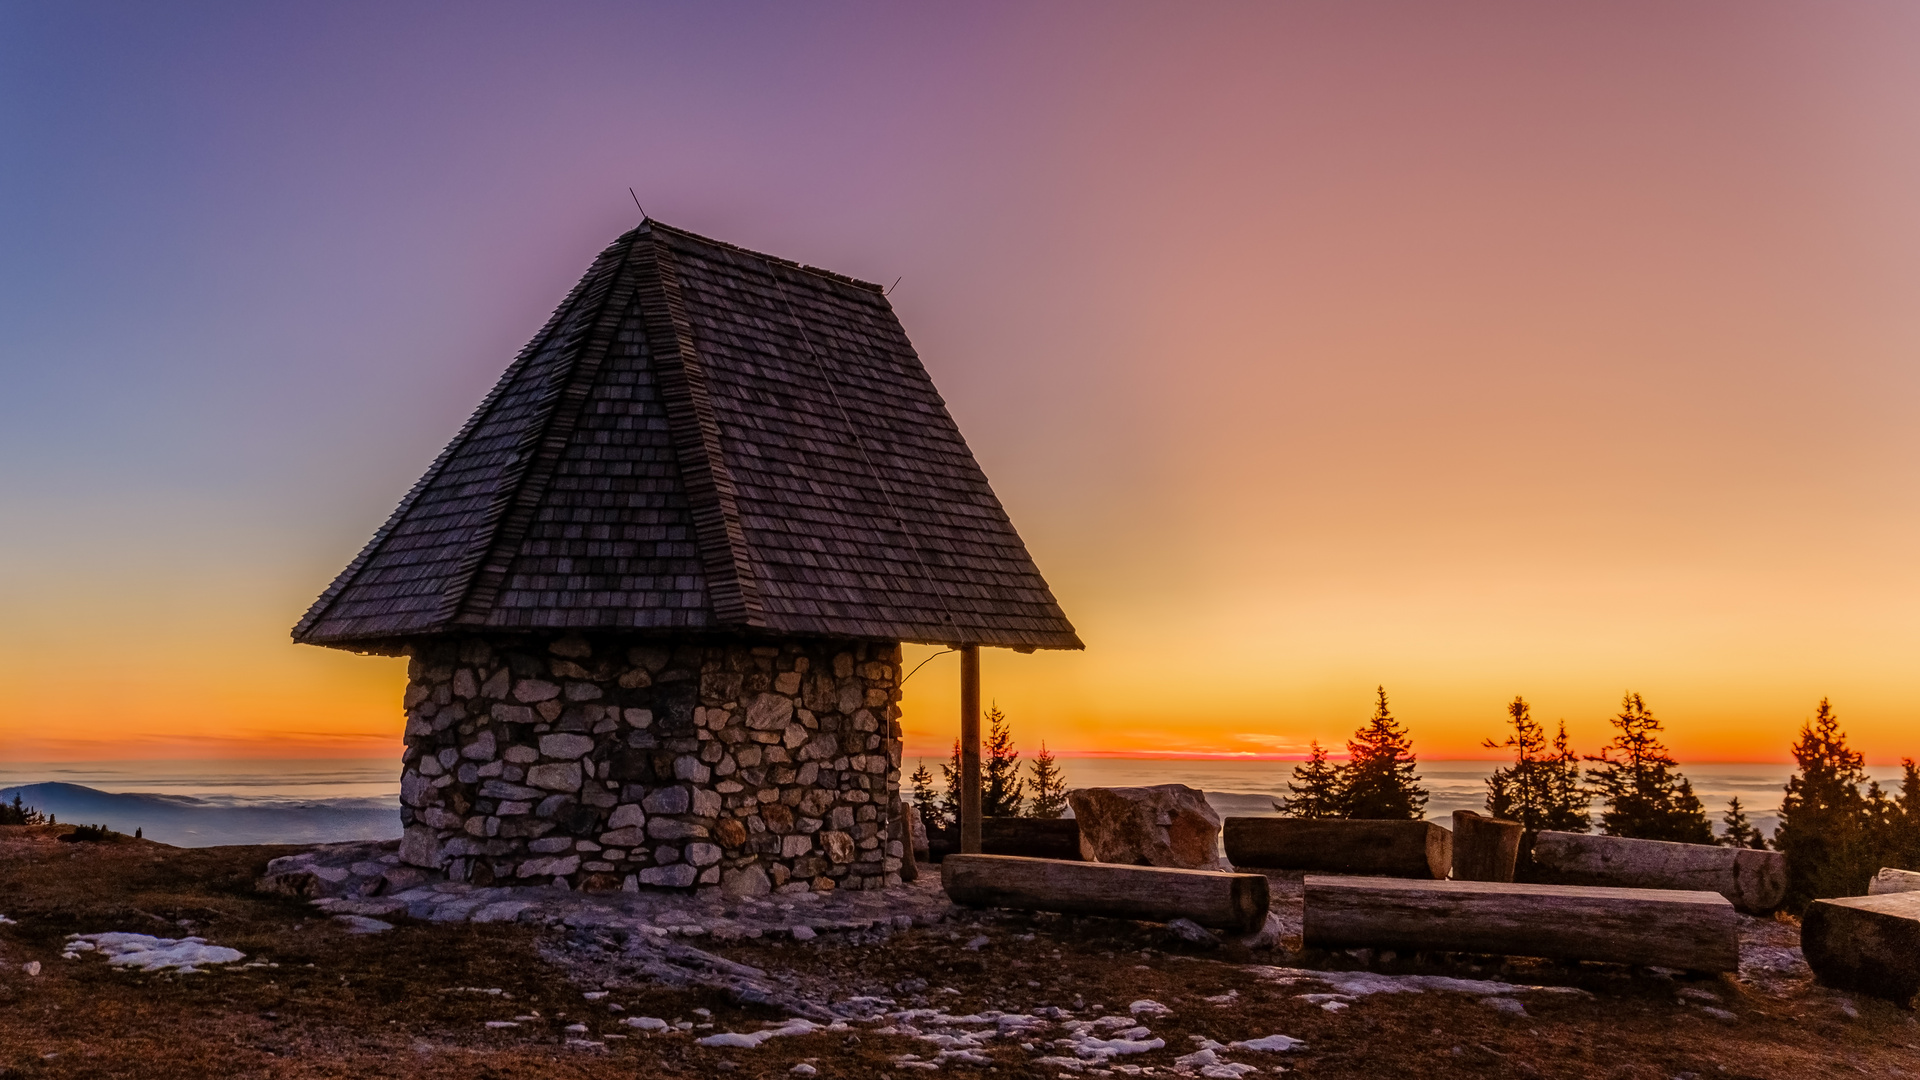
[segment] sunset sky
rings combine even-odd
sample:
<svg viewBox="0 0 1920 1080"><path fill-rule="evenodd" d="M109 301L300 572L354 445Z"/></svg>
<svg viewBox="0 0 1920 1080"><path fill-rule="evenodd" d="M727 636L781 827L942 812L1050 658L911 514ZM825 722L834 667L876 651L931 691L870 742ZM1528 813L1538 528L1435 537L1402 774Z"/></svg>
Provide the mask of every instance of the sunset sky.
<svg viewBox="0 0 1920 1080"><path fill-rule="evenodd" d="M897 287L891 300L1087 651L984 656L985 695L1013 715L1021 742L1071 752L1292 754L1353 731L1383 683L1425 758L1477 757L1516 693L1592 750L1625 689L1644 693L1683 760L1777 761L1823 694L1874 762L1920 754L1920 5L1739 3L1115 4L0 5L0 756L11 760L398 754L403 663L290 645L288 628L373 531L605 243L636 222L629 184L657 219ZM907 684L909 753L938 753L955 731L955 658L943 656Z"/></svg>

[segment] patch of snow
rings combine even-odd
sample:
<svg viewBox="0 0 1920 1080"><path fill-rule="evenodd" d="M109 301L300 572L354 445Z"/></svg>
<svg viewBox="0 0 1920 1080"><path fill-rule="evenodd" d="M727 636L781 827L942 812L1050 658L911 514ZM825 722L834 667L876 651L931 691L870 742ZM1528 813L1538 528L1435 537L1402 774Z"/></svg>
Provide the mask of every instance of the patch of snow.
<svg viewBox="0 0 1920 1080"><path fill-rule="evenodd" d="M565 1027L564 1031L575 1033L587 1033L589 1029L585 1023L575 1023Z"/></svg>
<svg viewBox="0 0 1920 1080"><path fill-rule="evenodd" d="M1200 1070L1200 1076L1209 1080L1236 1080L1248 1073L1259 1071L1257 1066L1241 1063L1224 1062L1216 1065L1204 1067Z"/></svg>
<svg viewBox="0 0 1920 1080"><path fill-rule="evenodd" d="M25 963L22 967L23 971L30 977L36 977L40 974L42 965L39 961L32 961Z"/></svg>
<svg viewBox="0 0 1920 1080"><path fill-rule="evenodd" d="M1286 1052L1298 1049L1305 1049L1306 1045L1303 1041L1278 1033L1261 1038L1230 1043L1231 1049L1271 1052Z"/></svg>
<svg viewBox="0 0 1920 1080"><path fill-rule="evenodd" d="M166 939L135 933L105 933L88 935L69 935L69 942L88 942L106 956L111 967L136 967L145 972L173 970L183 974L198 973L200 965L231 963L245 958L245 954L230 948L207 945L203 938Z"/></svg>
<svg viewBox="0 0 1920 1080"><path fill-rule="evenodd" d="M492 1029L517 1028L520 1024L516 1021L488 1021L484 1023L486 1027Z"/></svg>
<svg viewBox="0 0 1920 1080"><path fill-rule="evenodd" d="M978 951L990 944L990 938L986 935L979 935L967 942L963 948L969 951Z"/></svg>
<svg viewBox="0 0 1920 1080"><path fill-rule="evenodd" d="M795 1065L789 1070L791 1074L798 1076L809 1077L817 1075L817 1069L810 1064L803 1062Z"/></svg>
<svg viewBox="0 0 1920 1080"><path fill-rule="evenodd" d="M599 1001L604 999L609 996L609 991L589 991L582 994L585 1001Z"/></svg>
<svg viewBox="0 0 1920 1080"><path fill-rule="evenodd" d="M1202 999L1208 1003L1221 1006L1232 1004L1238 997L1238 990L1230 990L1223 994L1206 997Z"/></svg>
<svg viewBox="0 0 1920 1080"><path fill-rule="evenodd" d="M1500 1012L1524 1017L1528 1015L1522 1002L1510 997L1491 996L1480 999L1479 1003Z"/></svg>
<svg viewBox="0 0 1920 1080"><path fill-rule="evenodd" d="M1150 999L1141 999L1130 1003L1129 1012L1134 1015L1145 1015L1156 1017L1169 1015L1173 1012L1169 1007Z"/></svg>
<svg viewBox="0 0 1920 1080"><path fill-rule="evenodd" d="M1738 1019L1737 1015L1731 1011L1712 1006L1698 1006L1701 1012L1717 1020L1732 1022Z"/></svg>
<svg viewBox="0 0 1920 1080"><path fill-rule="evenodd" d="M1346 995L1359 996L1381 993L1457 992L1485 996L1495 996L1534 992L1587 995L1586 991L1571 987L1529 985L1428 975L1388 975L1365 971L1318 971L1290 968L1255 966L1249 969L1260 976L1285 984L1306 981L1321 982Z"/></svg>
<svg viewBox="0 0 1920 1080"><path fill-rule="evenodd" d="M334 922L341 924L349 934L379 933L393 928L392 924L381 920L365 916L349 914L341 914L332 916Z"/></svg>
<svg viewBox="0 0 1920 1080"><path fill-rule="evenodd" d="M651 1017L641 1016L627 1018L622 1022L627 1026L645 1031L663 1031L669 1028L668 1023L662 1019Z"/></svg>
<svg viewBox="0 0 1920 1080"><path fill-rule="evenodd" d="M796 925L791 928L791 935L795 941L809 941L816 938L817 934L812 927L804 925Z"/></svg>
<svg viewBox="0 0 1920 1080"><path fill-rule="evenodd" d="M1205 1048L1177 1058L1174 1063L1175 1068L1196 1069L1217 1064L1220 1060L1214 1048Z"/></svg>
<svg viewBox="0 0 1920 1080"><path fill-rule="evenodd" d="M803 1019L788 1020L782 1026L752 1033L725 1032L696 1039L696 1045L705 1047L754 1048L771 1038L807 1034L821 1029L820 1025Z"/></svg>

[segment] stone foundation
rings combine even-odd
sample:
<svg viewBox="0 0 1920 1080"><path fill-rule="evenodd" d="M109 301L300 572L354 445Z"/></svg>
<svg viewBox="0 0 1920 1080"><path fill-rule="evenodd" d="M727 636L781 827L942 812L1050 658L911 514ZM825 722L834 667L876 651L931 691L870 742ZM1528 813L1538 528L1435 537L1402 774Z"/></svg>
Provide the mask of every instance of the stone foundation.
<svg viewBox="0 0 1920 1080"><path fill-rule="evenodd" d="M731 642L672 646L570 637L535 641L476 638L426 641L411 647L402 792L403 861L478 885L550 883L595 890L714 886L737 896L897 884L902 853L887 833L900 775L899 646L845 641Z"/></svg>

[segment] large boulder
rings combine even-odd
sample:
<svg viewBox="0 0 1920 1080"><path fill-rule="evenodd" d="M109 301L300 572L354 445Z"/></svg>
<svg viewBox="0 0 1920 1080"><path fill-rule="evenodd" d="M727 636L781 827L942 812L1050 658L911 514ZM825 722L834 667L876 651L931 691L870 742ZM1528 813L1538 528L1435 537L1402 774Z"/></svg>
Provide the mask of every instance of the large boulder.
<svg viewBox="0 0 1920 1080"><path fill-rule="evenodd" d="M1199 790L1178 783L1145 787L1088 788L1068 792L1068 801L1078 826L1080 854L1086 861L1192 869L1216 869L1219 864L1220 819Z"/></svg>

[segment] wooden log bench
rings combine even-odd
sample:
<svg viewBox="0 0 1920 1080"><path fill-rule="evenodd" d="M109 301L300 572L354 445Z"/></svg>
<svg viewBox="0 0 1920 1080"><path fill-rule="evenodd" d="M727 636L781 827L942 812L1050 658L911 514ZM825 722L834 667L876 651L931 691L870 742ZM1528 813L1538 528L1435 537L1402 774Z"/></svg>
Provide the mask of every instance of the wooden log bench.
<svg viewBox="0 0 1920 1080"><path fill-rule="evenodd" d="M1800 948L1818 980L1829 986L1871 994L1908 1006L1920 990L1920 892L1899 892L1879 895L1814 900L1803 917Z"/></svg>
<svg viewBox="0 0 1920 1080"><path fill-rule="evenodd" d="M1653 965L1709 972L1732 971L1738 967L1737 916L1731 902L1714 892L1629 889L1602 887L1308 875L1304 880L1304 944L1324 948L1376 947L1412 951L1460 952Z"/></svg>
<svg viewBox="0 0 1920 1080"><path fill-rule="evenodd" d="M1453 813L1452 844L1453 879L1498 882L1513 882L1524 829L1521 822L1485 816L1470 810L1460 810Z"/></svg>
<svg viewBox="0 0 1920 1080"><path fill-rule="evenodd" d="M1227 817L1222 828L1227 859L1234 867L1416 878L1445 879L1452 866L1452 837L1447 829L1431 822L1339 819L1307 819Z"/></svg>
<svg viewBox="0 0 1920 1080"><path fill-rule="evenodd" d="M1778 852L1700 844L1689 844L1567 832L1544 831L1536 835L1529 878L1543 883L1653 889L1706 890L1721 894L1743 912L1762 915L1778 908L1786 896L1786 856Z"/></svg>
<svg viewBox="0 0 1920 1080"><path fill-rule="evenodd" d="M1879 895L1908 892L1920 892L1920 873L1892 868L1882 868L1869 882L1868 895Z"/></svg>
<svg viewBox="0 0 1920 1080"><path fill-rule="evenodd" d="M1166 922L1182 917L1207 927L1245 935L1263 927L1269 908L1269 881L1261 875L1005 856L952 854L941 862L942 882L950 899L959 904Z"/></svg>

